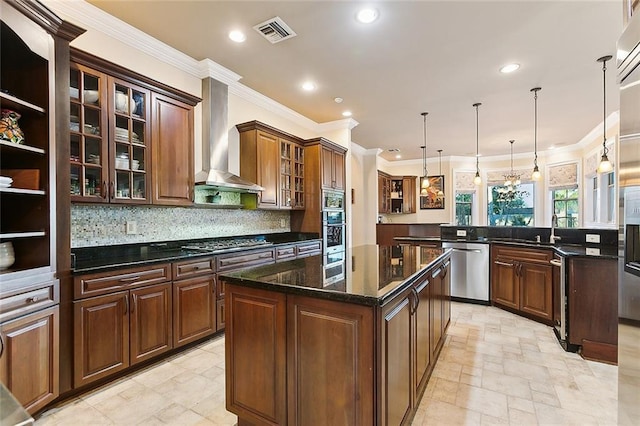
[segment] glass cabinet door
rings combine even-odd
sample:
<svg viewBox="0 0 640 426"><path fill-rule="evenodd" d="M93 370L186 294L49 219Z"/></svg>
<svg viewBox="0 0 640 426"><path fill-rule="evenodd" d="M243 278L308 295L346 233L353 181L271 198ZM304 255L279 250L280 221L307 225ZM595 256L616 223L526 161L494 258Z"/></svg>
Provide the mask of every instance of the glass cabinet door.
<svg viewBox="0 0 640 426"><path fill-rule="evenodd" d="M150 140L149 122L150 112L150 91L110 77L109 94L109 100L111 104L110 136L111 146L110 154L112 167L113 185L111 196L111 202L134 203L150 203L150 167L151 159L149 150Z"/></svg>
<svg viewBox="0 0 640 426"><path fill-rule="evenodd" d="M107 138L106 91L107 77L101 73L79 65L72 65L70 70L70 189L72 201L95 202L106 202L108 195L108 153Z"/></svg>
<svg viewBox="0 0 640 426"><path fill-rule="evenodd" d="M281 140L280 143L281 156L280 163L281 170L280 177L280 185L281 189L280 200L280 207L291 207L292 203L292 155L291 151L292 147L291 143Z"/></svg>
<svg viewBox="0 0 640 426"><path fill-rule="evenodd" d="M304 149L302 146L294 145L293 169L294 187L293 207L295 208L304 209Z"/></svg>

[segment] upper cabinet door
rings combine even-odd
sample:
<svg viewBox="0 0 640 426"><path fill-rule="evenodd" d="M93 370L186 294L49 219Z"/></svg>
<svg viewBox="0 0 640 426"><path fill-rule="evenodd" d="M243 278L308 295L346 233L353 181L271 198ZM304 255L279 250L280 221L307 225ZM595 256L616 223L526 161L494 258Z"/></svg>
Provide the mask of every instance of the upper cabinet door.
<svg viewBox="0 0 640 426"><path fill-rule="evenodd" d="M107 75L81 65L71 64L70 75L70 190L72 201L93 202L104 202L108 200L109 176L108 136Z"/></svg>
<svg viewBox="0 0 640 426"><path fill-rule="evenodd" d="M191 205L194 182L193 173L193 126L194 118L193 107L165 96L153 93L152 98L152 116L153 124L152 131L153 181L152 200L153 204L180 205Z"/></svg>
<svg viewBox="0 0 640 426"><path fill-rule="evenodd" d="M115 78L109 77L109 88L108 92L109 108L109 129L111 177L110 184L110 201L117 203L127 203L150 204L150 193L151 160L150 147L150 92L143 88Z"/></svg>
<svg viewBox="0 0 640 426"><path fill-rule="evenodd" d="M327 147L322 146L322 151L321 157L322 165L322 186L325 188L340 190L344 190L345 186L345 174L344 167L345 165L344 154Z"/></svg>
<svg viewBox="0 0 640 426"><path fill-rule="evenodd" d="M333 188L335 189L345 191L345 155L342 153L337 151L333 151L333 181L334 183Z"/></svg>
<svg viewBox="0 0 640 426"><path fill-rule="evenodd" d="M278 137L258 130L257 135L256 157L257 163L257 183L266 189L260 192L259 201L260 207L278 207L278 181L280 166L279 160L280 158L280 141Z"/></svg>

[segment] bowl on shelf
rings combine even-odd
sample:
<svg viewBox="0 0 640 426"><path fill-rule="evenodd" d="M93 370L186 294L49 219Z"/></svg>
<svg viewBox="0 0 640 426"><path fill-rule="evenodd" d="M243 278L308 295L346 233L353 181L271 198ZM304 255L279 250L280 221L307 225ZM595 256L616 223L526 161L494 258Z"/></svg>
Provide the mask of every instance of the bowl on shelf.
<svg viewBox="0 0 640 426"><path fill-rule="evenodd" d="M95 103L98 101L99 97L99 92L96 90L85 90L83 91L84 97L84 102L87 103Z"/></svg>
<svg viewBox="0 0 640 426"><path fill-rule="evenodd" d="M13 246L11 242L0 243L0 270L8 269L15 261L15 256Z"/></svg>
<svg viewBox="0 0 640 426"><path fill-rule="evenodd" d="M128 169L129 167L129 160L125 158L116 158L115 161L115 167L118 169Z"/></svg>
<svg viewBox="0 0 640 426"><path fill-rule="evenodd" d="M132 160L131 165L132 170L139 170L139 166L140 166L139 160Z"/></svg>
<svg viewBox="0 0 640 426"><path fill-rule="evenodd" d="M128 105L129 101L128 96L124 93L120 92L116 92L115 95L115 102L116 110L123 112L127 112L128 110Z"/></svg>
<svg viewBox="0 0 640 426"><path fill-rule="evenodd" d="M75 87L70 87L70 97L72 98L76 98L76 100L79 96L79 89Z"/></svg>

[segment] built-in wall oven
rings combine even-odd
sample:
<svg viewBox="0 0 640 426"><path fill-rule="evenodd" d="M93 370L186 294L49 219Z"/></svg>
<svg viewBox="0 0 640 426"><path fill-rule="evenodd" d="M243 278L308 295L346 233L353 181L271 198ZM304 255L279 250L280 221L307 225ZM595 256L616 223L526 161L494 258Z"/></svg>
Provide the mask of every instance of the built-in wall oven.
<svg viewBox="0 0 640 426"><path fill-rule="evenodd" d="M323 232L323 253L326 257L329 254L346 251L345 250L346 223L344 205L344 193L332 191L324 191L323 196L322 226Z"/></svg>

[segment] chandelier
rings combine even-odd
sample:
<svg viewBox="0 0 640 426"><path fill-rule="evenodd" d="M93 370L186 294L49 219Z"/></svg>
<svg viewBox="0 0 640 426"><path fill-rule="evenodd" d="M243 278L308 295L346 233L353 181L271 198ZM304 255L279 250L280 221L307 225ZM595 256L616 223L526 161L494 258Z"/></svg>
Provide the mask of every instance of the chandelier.
<svg viewBox="0 0 640 426"><path fill-rule="evenodd" d="M509 173L504 175L505 180L504 185L508 191L513 191L514 187L521 184L520 175L515 173L513 169L513 146L514 140L510 140L510 152L511 168Z"/></svg>
<svg viewBox="0 0 640 426"><path fill-rule="evenodd" d="M427 126L426 119L429 112L422 112L421 114L423 117L424 140L424 144L421 148L423 152L423 174L421 178L421 195L427 195L428 193L427 189L429 186L429 182L427 174L426 158L427 140Z"/></svg>

